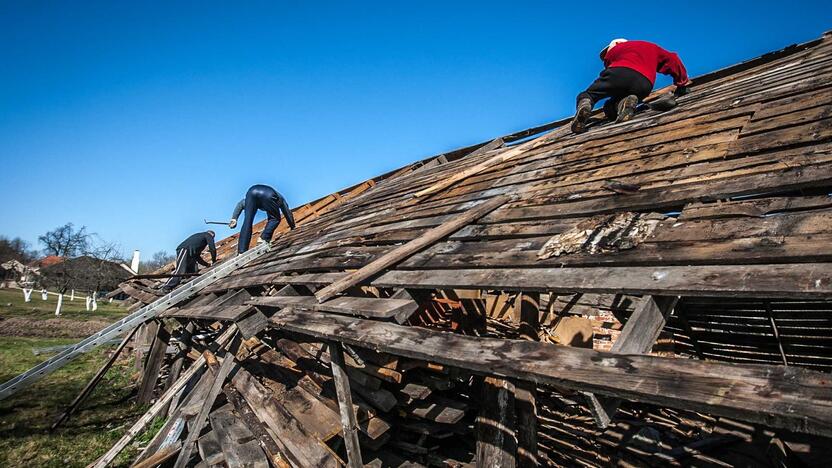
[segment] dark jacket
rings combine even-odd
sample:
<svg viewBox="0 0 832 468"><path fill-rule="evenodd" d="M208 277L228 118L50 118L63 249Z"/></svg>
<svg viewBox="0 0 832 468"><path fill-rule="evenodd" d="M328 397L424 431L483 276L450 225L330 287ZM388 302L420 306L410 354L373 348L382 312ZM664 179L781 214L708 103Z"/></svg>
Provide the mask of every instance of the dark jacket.
<svg viewBox="0 0 832 468"><path fill-rule="evenodd" d="M201 254L207 245L209 249L212 262L216 262L216 249L213 236L207 232L201 232L192 235L177 246L177 251L185 249L191 257L204 266L211 266L201 258Z"/></svg>

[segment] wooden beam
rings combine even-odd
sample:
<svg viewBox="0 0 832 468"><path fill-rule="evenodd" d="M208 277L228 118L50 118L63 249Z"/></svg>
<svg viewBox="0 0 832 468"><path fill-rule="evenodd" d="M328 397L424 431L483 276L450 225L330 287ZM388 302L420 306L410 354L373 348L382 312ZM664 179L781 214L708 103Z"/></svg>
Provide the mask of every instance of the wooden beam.
<svg viewBox="0 0 832 468"><path fill-rule="evenodd" d="M391 354L462 368L473 372L530 381L576 391L587 391L603 395L675 408L705 412L800 432L832 436L832 383L827 374L793 366L746 365L640 355L628 355L526 341L473 337L342 316L298 311L279 311L271 320L272 326L326 340L334 340Z"/></svg>
<svg viewBox="0 0 832 468"><path fill-rule="evenodd" d="M336 391L343 430L343 438L345 442L348 458L348 467L353 468L362 468L363 464L358 437L358 424L353 407L350 385L345 362L343 346L338 342L329 343L331 367Z"/></svg>
<svg viewBox="0 0 832 468"><path fill-rule="evenodd" d="M407 243L395 248L389 252L374 260L362 268L351 273L318 291L315 295L318 301L322 303L347 289L360 283L403 260L411 255L424 249L455 232L470 223L505 204L511 199L506 196L498 196L476 206L454 218L428 231L423 235Z"/></svg>
<svg viewBox="0 0 832 468"><path fill-rule="evenodd" d="M169 317L189 319L203 319L225 321L236 321L251 311L253 307L249 305L229 305L210 304L201 306L176 308L169 310L162 314L163 317Z"/></svg>
<svg viewBox="0 0 832 468"><path fill-rule="evenodd" d="M519 380L514 383L514 395L516 419L517 454L518 466L526 467L539 466L538 450L537 407L536 401L537 393L537 385L533 382Z"/></svg>
<svg viewBox="0 0 832 468"><path fill-rule="evenodd" d="M429 195L436 193L449 187L467 178L480 173L494 166L508 161L526 153L530 149L534 147L537 143L536 141L530 141L525 143L512 147L489 159L457 173L413 194L413 198L423 198ZM498 140L493 140L491 144L498 142ZM499 141L500 145L503 141Z"/></svg>
<svg viewBox="0 0 832 468"><path fill-rule="evenodd" d="M232 380L233 385L241 394L258 419L262 421L271 437L279 446L282 454L286 456L293 466L336 467L342 466L338 460L315 435L308 432L298 422L285 408L272 397L272 392L265 387L253 376L241 367Z"/></svg>
<svg viewBox="0 0 832 468"><path fill-rule="evenodd" d="M539 329L540 325L539 318L539 313L540 293L536 292L524 292L517 295L515 299L513 322L518 325L518 330L522 338L534 341L539 341Z"/></svg>
<svg viewBox="0 0 832 468"><path fill-rule="evenodd" d="M51 426L50 430L54 430L61 424L67 420L74 412L86 399L92 392L116 360L120 354L140 327L134 327L123 339L107 361L98 371L82 390L70 404L61 414Z"/></svg>
<svg viewBox="0 0 832 468"><path fill-rule="evenodd" d="M515 433L514 384L506 379L488 376L484 378L483 383L481 407L476 422L476 466L480 468L494 467L505 468L514 468L517 445Z"/></svg>
<svg viewBox="0 0 832 468"><path fill-rule="evenodd" d="M340 313L378 319L390 319L402 316L407 318L419 308L418 304L412 299L377 298L371 297L336 297L320 304L315 296L264 296L252 298L247 304L262 306L281 307L294 306L305 309L319 311Z"/></svg>
<svg viewBox="0 0 832 468"><path fill-rule="evenodd" d="M166 408L171 399L201 370L205 364L205 358L200 356L191 366L151 407L127 432L123 437L100 458L89 467L94 468L103 468L110 464L121 451L128 445L131 440L144 430L149 423ZM216 340L218 344L223 345L231 336L228 330Z"/></svg>
<svg viewBox="0 0 832 468"><path fill-rule="evenodd" d="M176 443L152 455L146 459L135 464L130 468L152 468L160 465L181 451L182 443L177 441Z"/></svg>
<svg viewBox="0 0 832 468"><path fill-rule="evenodd" d="M195 323L189 320L184 327L180 336L180 342L183 347L176 356L173 362L170 366L168 377L163 390L166 390L178 379L185 362L185 357L191 346L193 333L195 329ZM176 407L176 399L174 399L171 406ZM166 412L170 413L170 406Z"/></svg>
<svg viewBox="0 0 832 468"><path fill-rule="evenodd" d="M702 296L760 298L827 298L832 296L832 263L802 263L794 264L641 267L535 268L446 269L438 270L396 270L385 273L370 283L377 287L398 287L422 289L494 289L508 291L529 291L567 293L651 294L673 296Z"/></svg>
<svg viewBox="0 0 832 468"><path fill-rule="evenodd" d="M173 468L182 468L187 465L196 442L201 431L207 421L208 415L228 376L238 365L236 361L235 355L240 344L240 338L239 333L236 333L227 351L214 381L202 403L199 413L191 423L189 427L189 433L177 458ZM232 326L232 328L236 330L236 326Z"/></svg>
<svg viewBox="0 0 832 468"><path fill-rule="evenodd" d="M240 415L243 421L248 427L257 439L273 466L278 467L285 463L281 455L280 450L276 443L268 433L266 428L262 422L256 416L253 411L247 404L235 387L230 385L225 387L223 391L227 399Z"/></svg>
<svg viewBox="0 0 832 468"><path fill-rule="evenodd" d="M149 328L155 335L146 359L141 382L139 388L137 398L137 403L142 404L147 404L152 400L154 391L164 359L170 336L161 321L155 320Z"/></svg>
<svg viewBox="0 0 832 468"><path fill-rule="evenodd" d="M535 383L519 380L514 383L514 395L516 419L517 457L517 466L530 467L539 465L538 454L538 435L537 426L538 420L536 399L537 395L537 387ZM540 315L540 293L534 292L522 292L516 297L515 309L521 338L532 341L539 341Z"/></svg>
<svg viewBox="0 0 832 468"><path fill-rule="evenodd" d="M434 184L412 195L412 199L404 204L403 207L411 206L416 204L443 190L466 178L477 174L485 170L494 165L512 158L522 153L509 150L502 153L463 171ZM502 147L506 143L502 138L497 138L465 155L466 158L479 156L495 149Z"/></svg>
<svg viewBox="0 0 832 468"><path fill-rule="evenodd" d="M185 417L182 413L182 409L191 407L193 402L198 401L204 398L216 374L210 369L206 369L206 372L202 373L189 390L188 385L180 392L185 394L178 403L175 399L169 402L169 407L173 408L168 417L166 422L135 460L134 463L138 463L144 460L160 450L165 443L169 438L178 440L186 424ZM164 414L163 410L160 414Z"/></svg>
<svg viewBox="0 0 832 468"><path fill-rule="evenodd" d="M611 348L611 352L626 354L644 354L651 350L666 322L666 318L673 309L678 300L678 296L645 296L627 321L618 338Z"/></svg>
<svg viewBox="0 0 832 468"><path fill-rule="evenodd" d="M648 296L643 297L639 305L631 315L611 349L610 352L625 354L644 354L650 352L666 323L666 319L672 311L678 300L677 296ZM597 425L601 428L606 428L610 423L621 402L621 399L598 397L590 392L586 394L589 406Z"/></svg>

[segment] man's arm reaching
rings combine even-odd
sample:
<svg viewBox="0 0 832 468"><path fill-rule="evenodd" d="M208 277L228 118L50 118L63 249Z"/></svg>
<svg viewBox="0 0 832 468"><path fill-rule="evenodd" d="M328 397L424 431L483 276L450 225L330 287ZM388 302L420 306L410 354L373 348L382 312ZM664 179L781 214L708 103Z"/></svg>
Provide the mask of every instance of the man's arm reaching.
<svg viewBox="0 0 832 468"><path fill-rule="evenodd" d="M236 205L231 218L233 220L237 220L239 216L243 210L245 205L245 199L243 199Z"/></svg>
<svg viewBox="0 0 832 468"><path fill-rule="evenodd" d="M291 229L295 229L295 221L292 212L284 198L281 195L280 200L280 208L283 214L286 218L287 222Z"/></svg>
<svg viewBox="0 0 832 468"><path fill-rule="evenodd" d="M660 48L659 59L659 67L657 71L663 74L672 76L674 80L674 85L681 87L687 86L690 82L684 65L676 53L665 50Z"/></svg>
<svg viewBox="0 0 832 468"><path fill-rule="evenodd" d="M217 258L217 254L214 239L214 237L209 234L206 234L208 247L210 254L212 263L215 263Z"/></svg>

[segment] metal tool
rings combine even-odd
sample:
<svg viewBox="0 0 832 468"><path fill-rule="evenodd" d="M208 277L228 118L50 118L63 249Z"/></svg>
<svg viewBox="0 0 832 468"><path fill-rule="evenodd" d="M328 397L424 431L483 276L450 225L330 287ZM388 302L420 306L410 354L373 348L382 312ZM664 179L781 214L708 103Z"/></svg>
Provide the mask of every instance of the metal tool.
<svg viewBox="0 0 832 468"><path fill-rule="evenodd" d="M230 224L226 221L209 221L206 219L204 219L205 224L212 224L223 225L227 225Z"/></svg>
<svg viewBox="0 0 832 468"><path fill-rule="evenodd" d="M262 243L250 250L210 268L206 273L186 283L162 297L103 329L97 333L79 342L18 376L3 383L0 387L0 401L55 371L75 358L152 319L173 306L191 297L203 289L268 251L270 247L270 243Z"/></svg>

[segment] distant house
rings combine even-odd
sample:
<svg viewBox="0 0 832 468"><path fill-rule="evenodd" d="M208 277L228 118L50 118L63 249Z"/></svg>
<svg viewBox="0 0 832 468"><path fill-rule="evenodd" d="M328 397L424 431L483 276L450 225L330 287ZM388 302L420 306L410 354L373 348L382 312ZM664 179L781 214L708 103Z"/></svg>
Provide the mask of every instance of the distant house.
<svg viewBox="0 0 832 468"><path fill-rule="evenodd" d="M39 272L39 268L26 265L16 260L10 260L0 264L0 288L17 287L24 287L33 283L37 279Z"/></svg>
<svg viewBox="0 0 832 468"><path fill-rule="evenodd" d="M58 256L54 255L48 255L30 264L34 267L39 268L43 268L51 266L59 263L65 260L65 257Z"/></svg>
<svg viewBox="0 0 832 468"><path fill-rule="evenodd" d="M109 291L116 288L122 282L133 275L123 264L86 256L74 257L76 258L62 259L55 257L59 260L41 268L42 282L47 286L62 291L73 289L81 291L102 292ZM43 261L51 258L47 256Z"/></svg>

